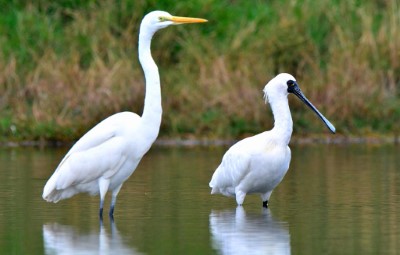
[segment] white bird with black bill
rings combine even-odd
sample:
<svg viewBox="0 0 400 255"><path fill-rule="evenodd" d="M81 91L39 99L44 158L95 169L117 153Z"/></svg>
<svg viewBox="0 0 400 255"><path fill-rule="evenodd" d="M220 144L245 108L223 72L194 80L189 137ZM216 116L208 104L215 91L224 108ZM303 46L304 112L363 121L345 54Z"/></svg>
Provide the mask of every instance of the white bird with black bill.
<svg viewBox="0 0 400 255"><path fill-rule="evenodd" d="M291 93L295 95L303 102L312 109L325 124L332 133L335 133L335 128L312 104L304 95L300 89L295 79L292 75L285 73L281 73L267 83L264 89L265 101L270 104L274 117L274 127L270 130L242 140L233 145L224 155L221 163L215 171L209 184L212 190L210 194L221 194L226 196L235 197L238 205L242 205L246 195L254 193L260 194L264 207L268 207L268 202L273 190L282 180L288 170L291 159L291 151L288 145L293 131L293 123L288 102L288 94Z"/></svg>

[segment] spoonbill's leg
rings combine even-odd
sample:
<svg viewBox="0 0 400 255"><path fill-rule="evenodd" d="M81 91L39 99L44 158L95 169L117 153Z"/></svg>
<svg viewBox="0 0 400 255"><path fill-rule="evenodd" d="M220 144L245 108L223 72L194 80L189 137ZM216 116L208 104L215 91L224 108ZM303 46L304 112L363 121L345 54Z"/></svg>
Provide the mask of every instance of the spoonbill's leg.
<svg viewBox="0 0 400 255"><path fill-rule="evenodd" d="M268 202L270 197L272 193L272 191L270 191L266 193L261 195L261 196L263 203L263 207L268 208Z"/></svg>
<svg viewBox="0 0 400 255"><path fill-rule="evenodd" d="M99 187L100 199L100 203L99 216L101 220L102 218L104 202L104 199L110 183L110 180L108 179L100 178L99 181Z"/></svg>
<svg viewBox="0 0 400 255"><path fill-rule="evenodd" d="M240 190L236 190L235 192L236 196L236 201L239 206L241 206L243 204L246 194L245 192L244 194L244 192Z"/></svg>
<svg viewBox="0 0 400 255"><path fill-rule="evenodd" d="M112 195L111 203L110 207L109 216L111 219L113 216L114 210L116 202L117 196L122 186L122 184L120 185L113 190Z"/></svg>

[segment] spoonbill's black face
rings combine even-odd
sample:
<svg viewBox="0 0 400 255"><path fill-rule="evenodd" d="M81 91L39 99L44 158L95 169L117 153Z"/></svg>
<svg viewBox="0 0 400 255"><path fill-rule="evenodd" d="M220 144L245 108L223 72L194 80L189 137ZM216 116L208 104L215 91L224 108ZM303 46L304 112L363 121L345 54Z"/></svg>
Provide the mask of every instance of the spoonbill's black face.
<svg viewBox="0 0 400 255"><path fill-rule="evenodd" d="M303 102L313 110L317 115L324 123L332 133L335 133L335 128L313 105L304 95L300 89L296 81L292 80L288 80L287 83L287 89L288 93L291 93L295 95Z"/></svg>
<svg viewBox="0 0 400 255"><path fill-rule="evenodd" d="M297 82L293 80L288 80L287 83L288 89L286 90L290 93L295 93L296 89L301 92L299 87L298 86Z"/></svg>

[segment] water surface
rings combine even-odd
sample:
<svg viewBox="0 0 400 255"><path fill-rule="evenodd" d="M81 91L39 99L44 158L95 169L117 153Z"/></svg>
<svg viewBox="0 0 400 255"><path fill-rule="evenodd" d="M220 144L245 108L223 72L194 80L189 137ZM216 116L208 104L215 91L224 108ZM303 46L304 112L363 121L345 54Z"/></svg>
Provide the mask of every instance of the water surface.
<svg viewBox="0 0 400 255"><path fill-rule="evenodd" d="M208 183L226 148L153 148L145 157L134 174L124 185L118 198L114 223L106 217L102 225L98 219L98 197L91 197L85 194L54 204L43 201L41 195L44 184L69 148L0 148L0 254L250 254L396 254L400 248L399 210L400 206L400 148L395 146L339 145L292 145L292 160L290 169L283 181L272 194L269 209L262 209L260 196L247 196L243 207L236 207L235 200L218 195L210 196ZM107 214L110 197L106 196L106 209Z"/></svg>

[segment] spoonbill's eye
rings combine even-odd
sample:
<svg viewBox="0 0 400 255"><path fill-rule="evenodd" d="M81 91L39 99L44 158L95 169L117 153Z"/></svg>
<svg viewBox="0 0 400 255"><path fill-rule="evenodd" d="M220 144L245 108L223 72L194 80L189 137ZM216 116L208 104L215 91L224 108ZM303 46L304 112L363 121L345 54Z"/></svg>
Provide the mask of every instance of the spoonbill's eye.
<svg viewBox="0 0 400 255"><path fill-rule="evenodd" d="M288 86L290 87L295 85L295 82L292 80L288 80L287 83Z"/></svg>

